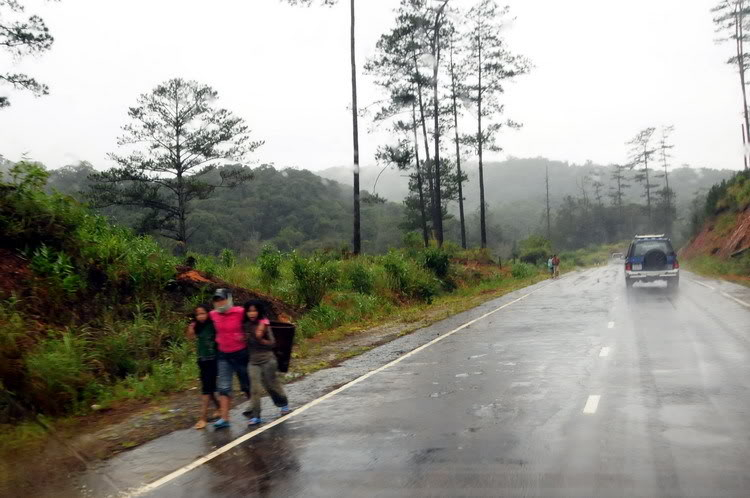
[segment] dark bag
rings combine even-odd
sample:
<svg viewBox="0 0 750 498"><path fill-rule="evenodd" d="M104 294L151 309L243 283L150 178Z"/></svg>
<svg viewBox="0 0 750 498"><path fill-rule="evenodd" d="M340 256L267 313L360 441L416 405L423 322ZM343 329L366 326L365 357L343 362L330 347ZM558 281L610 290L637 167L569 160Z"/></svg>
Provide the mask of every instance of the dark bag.
<svg viewBox="0 0 750 498"><path fill-rule="evenodd" d="M272 333L275 340L274 352L278 363L278 371L286 373L288 372L294 340L295 328L293 324L275 321L271 321L271 325Z"/></svg>

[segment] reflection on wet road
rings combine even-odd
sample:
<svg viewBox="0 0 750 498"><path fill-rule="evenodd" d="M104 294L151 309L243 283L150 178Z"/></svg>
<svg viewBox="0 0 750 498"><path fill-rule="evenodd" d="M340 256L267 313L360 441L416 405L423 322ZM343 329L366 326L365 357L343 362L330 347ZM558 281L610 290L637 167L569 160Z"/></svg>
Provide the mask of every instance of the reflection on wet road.
<svg viewBox="0 0 750 498"><path fill-rule="evenodd" d="M536 292L348 388L151 491L148 496L185 497L296 496L747 496L750 485L747 466L750 456L750 309L741 303L749 300L742 289L711 281L695 282L698 277L684 273L680 292L673 296L657 285L638 288L627 294L619 265L570 275L554 283L537 285ZM133 488L145 483L120 482Z"/></svg>

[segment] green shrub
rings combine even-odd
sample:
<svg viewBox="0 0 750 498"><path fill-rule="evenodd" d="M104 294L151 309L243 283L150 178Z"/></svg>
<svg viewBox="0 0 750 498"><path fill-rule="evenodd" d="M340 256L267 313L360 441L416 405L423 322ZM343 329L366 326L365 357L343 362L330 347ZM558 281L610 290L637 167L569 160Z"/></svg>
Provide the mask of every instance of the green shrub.
<svg viewBox="0 0 750 498"><path fill-rule="evenodd" d="M54 291L60 292L68 296L74 295L86 285L81 277L76 271L70 258L67 254L61 252L57 252L44 245L34 251L30 264L31 269L38 275L45 278L45 284Z"/></svg>
<svg viewBox="0 0 750 498"><path fill-rule="evenodd" d="M298 302L311 309L319 305L327 292L336 284L338 277L336 263L323 259L317 255L306 258L295 254L292 260L292 271L294 279Z"/></svg>
<svg viewBox="0 0 750 498"><path fill-rule="evenodd" d="M234 251L225 247L221 252L219 258L223 266L227 268L233 268L236 264L236 257Z"/></svg>
<svg viewBox="0 0 750 498"><path fill-rule="evenodd" d="M442 249L430 247L425 249L422 253L422 262L424 267L434 273L438 278L443 279L447 277L450 267L450 257L448 253Z"/></svg>
<svg viewBox="0 0 750 498"><path fill-rule="evenodd" d="M404 248L414 250L418 250L424 247L424 240L423 235L419 232L415 231L406 232L403 236L402 241Z"/></svg>
<svg viewBox="0 0 750 498"><path fill-rule="evenodd" d="M520 259L522 262L534 265L547 261L552 253L551 242L543 237L537 235L533 235L520 242L519 247L519 251Z"/></svg>
<svg viewBox="0 0 750 498"><path fill-rule="evenodd" d="M527 263L517 263L512 265L511 272L513 277L520 280L528 278L532 276L538 272L535 267Z"/></svg>
<svg viewBox="0 0 750 498"><path fill-rule="evenodd" d="M278 279L280 276L280 269L282 261L282 254L272 244L266 244L263 247L256 261L257 264L261 271L263 279L268 283Z"/></svg>
<svg viewBox="0 0 750 498"><path fill-rule="evenodd" d="M374 287L374 277L369 268L358 262L356 262L348 266L346 273L346 278L352 290L362 294L372 294Z"/></svg>

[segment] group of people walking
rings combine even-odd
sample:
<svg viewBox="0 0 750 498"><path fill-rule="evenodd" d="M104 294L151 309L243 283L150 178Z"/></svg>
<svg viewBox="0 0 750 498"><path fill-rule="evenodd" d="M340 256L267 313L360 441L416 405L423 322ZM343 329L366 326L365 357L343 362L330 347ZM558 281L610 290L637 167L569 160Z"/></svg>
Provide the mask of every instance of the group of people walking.
<svg viewBox="0 0 750 498"><path fill-rule="evenodd" d="M559 277L559 270L560 260L556 253L548 259L547 263L548 269L550 272L552 280Z"/></svg>
<svg viewBox="0 0 750 498"><path fill-rule="evenodd" d="M214 294L212 306L200 305L196 307L187 330L188 338L196 340L202 397L200 417L194 428L201 429L207 427L209 407L213 403L215 408L213 428L222 429L229 427L233 376L237 376L241 390L250 401L250 408L242 413L249 418L248 425L254 426L262 423L261 412L261 398L264 389L270 395L275 405L280 408L280 416L291 412L285 392L277 376L278 365L274 350L275 340L264 303L259 300L250 300L243 306L234 306L230 291L219 288Z"/></svg>

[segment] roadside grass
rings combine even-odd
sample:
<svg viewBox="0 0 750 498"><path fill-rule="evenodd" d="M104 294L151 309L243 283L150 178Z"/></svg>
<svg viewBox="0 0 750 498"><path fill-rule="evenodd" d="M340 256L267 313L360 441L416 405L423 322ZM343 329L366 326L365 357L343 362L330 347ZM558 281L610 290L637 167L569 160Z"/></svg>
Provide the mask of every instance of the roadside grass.
<svg viewBox="0 0 750 498"><path fill-rule="evenodd" d="M704 255L693 258L683 263L687 269L695 273L708 277L721 278L735 282L750 287L750 253L746 252L742 256L725 260L709 255Z"/></svg>

